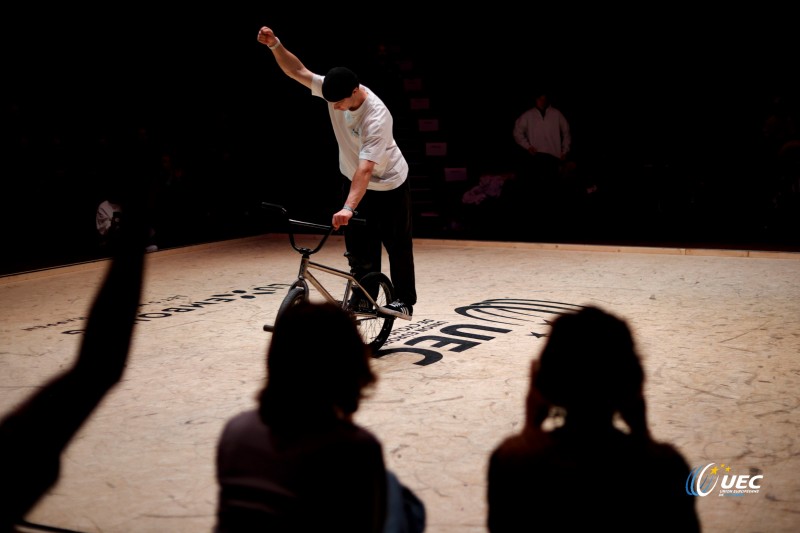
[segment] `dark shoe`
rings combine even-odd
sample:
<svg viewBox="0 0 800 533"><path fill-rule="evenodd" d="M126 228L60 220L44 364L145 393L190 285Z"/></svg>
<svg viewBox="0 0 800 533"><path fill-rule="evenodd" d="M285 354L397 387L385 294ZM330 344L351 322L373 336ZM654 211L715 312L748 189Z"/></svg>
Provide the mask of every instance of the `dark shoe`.
<svg viewBox="0 0 800 533"><path fill-rule="evenodd" d="M399 300L396 300L391 303L385 306L388 310L392 311L392 315L399 316L403 315L403 318L411 317L413 313L413 306L406 304Z"/></svg>

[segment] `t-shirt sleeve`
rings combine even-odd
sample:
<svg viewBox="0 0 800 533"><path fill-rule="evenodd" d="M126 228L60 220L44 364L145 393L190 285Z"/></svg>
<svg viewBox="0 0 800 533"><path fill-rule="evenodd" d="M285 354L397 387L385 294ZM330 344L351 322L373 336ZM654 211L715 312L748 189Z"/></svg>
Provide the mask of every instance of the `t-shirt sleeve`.
<svg viewBox="0 0 800 533"><path fill-rule="evenodd" d="M311 91L312 95L317 97L324 98L322 94L322 87L324 76L314 73L312 78L311 87Z"/></svg>

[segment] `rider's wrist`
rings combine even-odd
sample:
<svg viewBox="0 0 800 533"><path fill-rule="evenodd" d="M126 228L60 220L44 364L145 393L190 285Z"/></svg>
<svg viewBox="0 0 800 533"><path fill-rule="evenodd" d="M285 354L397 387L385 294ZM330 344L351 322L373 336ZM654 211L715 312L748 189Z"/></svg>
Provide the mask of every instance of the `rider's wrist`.
<svg viewBox="0 0 800 533"><path fill-rule="evenodd" d="M268 48L271 50L275 50L279 45L280 47L281 43L280 39L276 37L276 41L274 45L268 45Z"/></svg>

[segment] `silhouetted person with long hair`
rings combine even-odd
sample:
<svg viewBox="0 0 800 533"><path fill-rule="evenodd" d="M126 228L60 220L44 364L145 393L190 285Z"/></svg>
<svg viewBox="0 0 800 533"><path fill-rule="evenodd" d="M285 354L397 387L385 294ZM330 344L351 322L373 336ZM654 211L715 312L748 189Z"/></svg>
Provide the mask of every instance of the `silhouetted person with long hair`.
<svg viewBox="0 0 800 533"><path fill-rule="evenodd" d="M105 279L95 298L87 320L83 339L77 359L72 367L51 380L0 421L0 532L13 531L14 524L21 523L26 515L59 478L62 454L69 443L107 393L121 378L126 364L143 282L145 244L147 237L147 226L144 221L146 186L139 191L130 191L125 200L127 223L120 231L118 243Z"/></svg>
<svg viewBox="0 0 800 533"><path fill-rule="evenodd" d="M624 321L596 307L587 307L575 312L559 316L552 325L550 336L539 358L532 363L525 426L519 434L505 438L491 455L488 468L488 528L493 533L512 531L653 531L689 532L701 530L693 496L687 495L685 488L690 469L680 452L670 444L655 441L649 433L643 392L644 374L630 329Z"/></svg>
<svg viewBox="0 0 800 533"><path fill-rule="evenodd" d="M240 413L226 423L218 443L217 464L219 495L216 533L252 531L289 532L323 531L383 532L386 525L391 491L401 488L421 512L421 503L385 469L381 444L374 434L354 423L353 417L367 389L377 381L371 369L369 347L363 343L352 317L336 305L304 302L288 309L278 317L267 355L267 382L259 397L259 408ZM424 528L424 512L419 518L417 525Z"/></svg>

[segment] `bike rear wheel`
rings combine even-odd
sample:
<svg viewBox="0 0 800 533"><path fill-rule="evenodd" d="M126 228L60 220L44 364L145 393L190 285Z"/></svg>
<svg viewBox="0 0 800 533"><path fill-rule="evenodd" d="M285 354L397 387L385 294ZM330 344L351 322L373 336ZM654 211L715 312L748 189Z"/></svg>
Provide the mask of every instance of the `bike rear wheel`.
<svg viewBox="0 0 800 533"><path fill-rule="evenodd" d="M357 309L349 305L348 310L354 315L360 333L365 344L369 345L373 353L377 353L389 337L396 317L379 313L372 303ZM385 306L394 300L394 290L392 282L385 274L378 272L373 272L365 275L360 282L371 294L376 294L373 298L379 306Z"/></svg>

